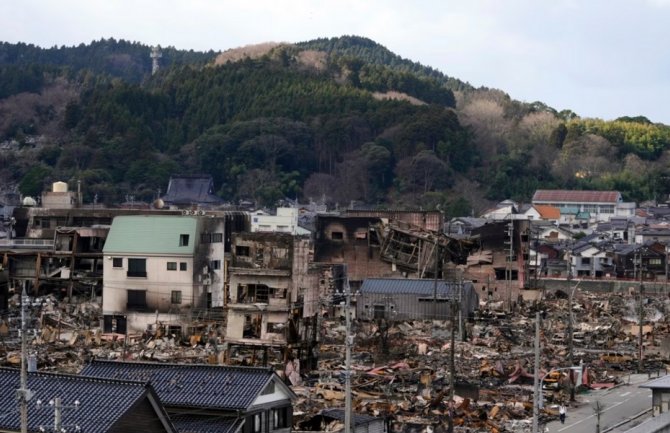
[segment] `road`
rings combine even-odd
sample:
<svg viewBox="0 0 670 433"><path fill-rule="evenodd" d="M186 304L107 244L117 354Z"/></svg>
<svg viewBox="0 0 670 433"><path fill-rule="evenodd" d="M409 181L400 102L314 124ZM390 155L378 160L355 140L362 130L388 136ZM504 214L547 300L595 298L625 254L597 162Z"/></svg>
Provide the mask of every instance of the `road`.
<svg viewBox="0 0 670 433"><path fill-rule="evenodd" d="M630 384L607 390L596 390L577 396L577 407L568 408L565 424L555 421L546 425L545 433L596 433L597 418L593 407L598 401L603 408L600 419L600 433L611 432L616 433L625 431L648 417L649 413L618 427L616 425L639 414L645 410L651 408L651 389L639 388L638 385L647 381L647 375L631 375Z"/></svg>

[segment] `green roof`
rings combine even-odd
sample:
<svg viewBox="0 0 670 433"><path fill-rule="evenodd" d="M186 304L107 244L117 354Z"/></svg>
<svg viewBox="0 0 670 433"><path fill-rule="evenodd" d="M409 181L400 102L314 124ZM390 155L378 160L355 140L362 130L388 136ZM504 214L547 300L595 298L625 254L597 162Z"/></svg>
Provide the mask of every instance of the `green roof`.
<svg viewBox="0 0 670 433"><path fill-rule="evenodd" d="M103 250L103 254L116 254L120 253L139 254L173 254L192 255L195 250L197 227L197 219L189 216L156 216L144 215L142 216L118 216L114 219ZM180 246L181 235L188 235L188 245Z"/></svg>

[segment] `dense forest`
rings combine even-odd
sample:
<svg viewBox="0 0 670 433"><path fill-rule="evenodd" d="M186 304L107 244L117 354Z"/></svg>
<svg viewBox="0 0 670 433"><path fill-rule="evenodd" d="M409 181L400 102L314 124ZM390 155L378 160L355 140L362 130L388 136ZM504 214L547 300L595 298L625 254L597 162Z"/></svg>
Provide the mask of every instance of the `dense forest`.
<svg viewBox="0 0 670 433"><path fill-rule="evenodd" d="M15 188L25 195L37 195L54 180L81 181L87 198L111 204L122 202L127 194L149 202L166 187L170 174L206 173L213 176L218 195L232 204L247 199L259 206L272 206L284 198L316 201L347 206L353 201L376 207L442 209L451 216L475 213L506 197L527 202L536 188L616 189L629 200L664 199L669 192L670 127L639 116L608 121L581 118L570 110L557 111L540 102L528 103L516 101L500 90L476 87L431 68L403 59L367 38L351 37L316 40L293 45L272 45L253 55L204 53L164 48L159 72L151 76L150 47L134 42L102 40L75 47L41 48L24 44L0 43L0 183L6 190Z"/></svg>

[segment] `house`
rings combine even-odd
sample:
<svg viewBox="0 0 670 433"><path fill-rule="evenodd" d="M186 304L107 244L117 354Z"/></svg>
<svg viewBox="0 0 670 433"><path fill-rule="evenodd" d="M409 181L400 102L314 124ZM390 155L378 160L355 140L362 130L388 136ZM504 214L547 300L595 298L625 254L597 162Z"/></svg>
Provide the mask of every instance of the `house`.
<svg viewBox="0 0 670 433"><path fill-rule="evenodd" d="M114 219L103 252L105 257L103 269L103 331L124 333L128 331L142 332L149 328L160 324L170 327L169 331L180 333L187 317L199 309L222 308L224 303L224 220L219 218L184 216L164 216L141 215L137 216L119 216Z"/></svg>
<svg viewBox="0 0 670 433"><path fill-rule="evenodd" d="M107 378L96 378L52 373L32 372L28 374L27 385L33 396L28 403L28 432L49 431L58 423L60 427L68 431L79 431L89 433L173 433L177 431L170 420L154 388L144 380L132 381ZM4 432L21 432L16 392L20 387L20 371L16 369L0 368L0 407L4 408L5 416L0 416L0 430ZM64 407L56 421L53 406L48 403L60 398L60 404ZM12 409L16 409L12 415Z"/></svg>
<svg viewBox="0 0 670 433"><path fill-rule="evenodd" d="M618 278L631 278L636 280L655 279L657 275L665 275L666 269L666 261L665 246L661 244L652 242L641 245L635 244L613 244L614 256L614 265L616 274Z"/></svg>
<svg viewBox="0 0 670 433"><path fill-rule="evenodd" d="M592 277L596 278L605 277L614 277L614 257L608 235L602 235L594 234L581 239L577 244L575 244L569 252L568 258L570 265L571 275L579 277Z"/></svg>
<svg viewBox="0 0 670 433"><path fill-rule="evenodd" d="M84 367L80 375L99 378L127 380L140 380L149 382L160 398L171 420L180 432L206 433L214 431L228 433L289 433L292 425L292 401L297 397L275 372L268 368L240 367L191 364L177 364L134 362L100 361L96 360Z"/></svg>
<svg viewBox="0 0 670 433"><path fill-rule="evenodd" d="M518 204L511 200L504 200L496 205L495 207L484 212L480 217L489 220L494 220L499 221L499 220L522 219L526 219L526 216L518 212Z"/></svg>
<svg viewBox="0 0 670 433"><path fill-rule="evenodd" d="M612 218L606 222L601 222L597 224L594 231L598 233L608 234L612 240L612 241L628 243L634 243L635 239L635 224L628 218Z"/></svg>
<svg viewBox="0 0 670 433"><path fill-rule="evenodd" d="M452 317L452 302L458 302L463 317L469 317L478 308L479 298L471 281L455 282L450 282L426 279L366 279L360 289L356 299L356 317L363 320L380 319L386 319L394 321L419 320L427 320L432 319L445 320Z"/></svg>
<svg viewBox="0 0 670 433"><path fill-rule="evenodd" d="M583 215L587 213L592 221L606 221L615 216L626 217L634 215L635 207L635 203L624 202L621 193L614 191L565 190L537 190L534 194L532 201L532 205L547 205L559 208L563 214L563 208L577 208L577 211Z"/></svg>
<svg viewBox="0 0 670 433"><path fill-rule="evenodd" d="M531 205L524 213L527 219L535 220L556 221L556 222L560 220L561 213L559 208L553 206L543 205Z"/></svg>
<svg viewBox="0 0 670 433"><path fill-rule="evenodd" d="M670 225L666 223L661 224L654 224L637 228L635 230L635 243L642 244L651 241L655 241L670 245Z"/></svg>
<svg viewBox="0 0 670 433"><path fill-rule="evenodd" d="M450 236L466 236L470 235L472 230L476 228L480 227L486 224L487 220L483 218L467 217L458 217L450 220L447 224L446 230L446 234Z"/></svg>
<svg viewBox="0 0 670 433"><path fill-rule="evenodd" d="M185 208L189 209L195 206L207 208L216 206L221 204L222 200L217 196L213 194L214 186L212 177L208 175L183 175L179 176L171 176L169 181L167 190L165 195L161 198L165 206L182 209Z"/></svg>

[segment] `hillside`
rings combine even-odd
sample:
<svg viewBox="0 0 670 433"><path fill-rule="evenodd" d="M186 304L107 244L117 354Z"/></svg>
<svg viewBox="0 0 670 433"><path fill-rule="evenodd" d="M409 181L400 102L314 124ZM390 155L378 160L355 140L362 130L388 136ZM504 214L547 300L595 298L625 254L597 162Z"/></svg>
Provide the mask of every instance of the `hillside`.
<svg viewBox="0 0 670 433"><path fill-rule="evenodd" d="M96 194L100 202L117 203L128 193L149 201L174 173L209 173L214 177L218 195L231 202L249 199L268 206L285 197L345 204L355 200L375 206L442 208L451 215L475 213L501 198L527 200L536 188L604 188L621 190L629 200L657 199L670 192L667 169L670 129L637 116L611 122L580 118L570 111L558 112L541 103L520 103L499 90L478 89L433 69L401 58L369 39L345 36L296 44L266 44L214 54L164 49L160 73L151 76L150 46L110 40L69 48L42 49L24 44L0 44L0 157L2 184L18 187L23 194L35 195L53 180L82 180L88 201Z"/></svg>

